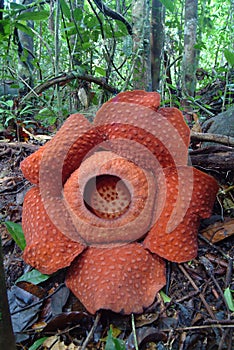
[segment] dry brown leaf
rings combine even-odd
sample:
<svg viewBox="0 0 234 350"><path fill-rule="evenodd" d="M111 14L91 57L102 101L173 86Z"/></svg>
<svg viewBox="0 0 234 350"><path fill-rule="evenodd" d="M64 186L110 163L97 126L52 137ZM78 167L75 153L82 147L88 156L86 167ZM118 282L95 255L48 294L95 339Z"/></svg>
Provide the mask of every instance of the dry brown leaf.
<svg viewBox="0 0 234 350"><path fill-rule="evenodd" d="M68 346L63 343L65 342L61 342L59 338L59 336L53 336L46 339L43 344L43 349L46 350L48 349L53 350L77 350L81 347L77 346L76 346L72 343L69 345Z"/></svg>
<svg viewBox="0 0 234 350"><path fill-rule="evenodd" d="M201 231L202 236L209 240L212 243L216 243L234 234L234 219L229 218L225 218L224 221L225 222L217 222L208 226L207 228Z"/></svg>
<svg viewBox="0 0 234 350"><path fill-rule="evenodd" d="M196 113L194 113L192 114L194 123L193 126L191 130L194 132L200 132L201 134L202 130L201 125L198 117Z"/></svg>

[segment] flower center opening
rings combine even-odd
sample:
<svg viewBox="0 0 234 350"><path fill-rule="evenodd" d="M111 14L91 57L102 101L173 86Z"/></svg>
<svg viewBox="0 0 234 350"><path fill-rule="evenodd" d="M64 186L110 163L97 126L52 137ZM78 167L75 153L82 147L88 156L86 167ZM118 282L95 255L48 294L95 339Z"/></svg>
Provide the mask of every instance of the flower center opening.
<svg viewBox="0 0 234 350"><path fill-rule="evenodd" d="M101 218L106 219L114 219L119 217L123 215L128 209L130 205L131 201L131 195L128 189L123 180L116 176L105 174L104 175L100 175L93 178L88 181L85 187L84 194L84 202L86 206L92 213Z"/></svg>

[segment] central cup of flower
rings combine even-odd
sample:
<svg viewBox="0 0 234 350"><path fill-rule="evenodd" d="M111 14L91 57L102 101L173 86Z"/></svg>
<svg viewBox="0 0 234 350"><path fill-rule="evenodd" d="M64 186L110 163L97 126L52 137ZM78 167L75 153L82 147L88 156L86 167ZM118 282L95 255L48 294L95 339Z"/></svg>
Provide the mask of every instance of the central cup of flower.
<svg viewBox="0 0 234 350"><path fill-rule="evenodd" d="M71 229L67 230L66 234L74 240L80 241L82 239L86 245L99 246L120 245L135 241L143 237L147 232L151 224L156 190L155 178L151 173L139 167L135 164L120 156L110 151L99 151L84 160L78 169L74 171L64 185L63 194L61 201L71 218L74 229L71 236ZM47 207L47 211L53 214L53 221L55 216L50 207ZM58 215L57 220L58 225L60 225L61 215Z"/></svg>
<svg viewBox="0 0 234 350"><path fill-rule="evenodd" d="M87 208L95 215L100 218L108 220L117 218L121 216L128 210L131 203L131 195L129 190L123 180L117 176L107 174L106 174L91 178L85 186L84 195L84 203Z"/></svg>

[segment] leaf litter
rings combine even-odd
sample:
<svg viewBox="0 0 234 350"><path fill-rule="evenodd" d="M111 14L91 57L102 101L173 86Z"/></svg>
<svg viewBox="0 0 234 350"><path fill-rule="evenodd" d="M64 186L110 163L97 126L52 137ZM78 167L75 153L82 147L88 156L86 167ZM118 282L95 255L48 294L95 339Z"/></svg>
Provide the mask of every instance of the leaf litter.
<svg viewBox="0 0 234 350"><path fill-rule="evenodd" d="M158 349L163 350L172 349L204 349L208 350L217 349L232 349L234 323L233 314L233 292L234 288L233 273L234 243L233 232L233 188L222 194L221 200L216 203L213 216L208 220L204 220L199 237L199 253L197 258L187 263L181 264L168 263L168 283L162 295L158 294L153 305L141 315L135 315L135 332L132 327L131 316L123 316L106 311L101 311L97 324L93 316L88 314L81 304L64 285L64 275L63 271L53 275L44 277L23 262L21 249L17 247L5 225L1 225L1 236L3 245L6 281L8 289L8 296L16 342L19 349L105 349L114 350L123 348L130 349ZM22 148L20 152L6 154L1 163L0 171L4 176L4 186L1 191L1 217L2 221L12 222L10 230L17 231L15 224L21 224L22 199L29 186L22 176L18 167L20 162L32 150ZM109 331L113 326L119 330L117 336ZM23 248L23 239L19 236L15 240ZM219 174L224 179L226 174Z"/></svg>

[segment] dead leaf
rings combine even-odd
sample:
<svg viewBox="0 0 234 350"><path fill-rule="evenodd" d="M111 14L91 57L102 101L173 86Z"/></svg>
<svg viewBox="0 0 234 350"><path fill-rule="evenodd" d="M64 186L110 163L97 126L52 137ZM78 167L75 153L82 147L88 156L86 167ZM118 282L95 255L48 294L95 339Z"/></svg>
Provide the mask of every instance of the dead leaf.
<svg viewBox="0 0 234 350"><path fill-rule="evenodd" d="M43 344L43 349L46 350L48 349L53 350L76 350L80 348L76 346L72 343L69 345L65 345L63 341L60 341L59 337L57 336L53 336L46 339Z"/></svg>
<svg viewBox="0 0 234 350"><path fill-rule="evenodd" d="M200 132L201 134L202 130L201 125L199 119L199 118L196 113L191 114L193 115L193 119L194 123L192 128L191 130L195 132Z"/></svg>
<svg viewBox="0 0 234 350"><path fill-rule="evenodd" d="M166 341L166 334L158 329L153 327L144 327L136 329L136 333L138 346L141 347L149 342L153 342L157 344L160 341ZM135 344L133 331L128 338L126 342L126 348L127 350L131 350L135 349Z"/></svg>
<svg viewBox="0 0 234 350"><path fill-rule="evenodd" d="M212 243L216 243L220 241L229 237L234 234L234 219L229 218L225 218L224 222L214 222L216 223L210 225L205 229L201 231L202 236L209 240Z"/></svg>
<svg viewBox="0 0 234 350"><path fill-rule="evenodd" d="M25 340L29 338L29 334L23 333L27 328L31 326L37 321L39 312L42 304L42 300L36 296L35 296L27 291L20 288L14 285L9 292L8 290L8 296L9 304L11 315L13 329L15 334L16 342L20 342Z"/></svg>
<svg viewBox="0 0 234 350"><path fill-rule="evenodd" d="M80 325L81 328L83 324L87 328L91 328L93 319L93 317L86 313L82 312L76 312L72 311L74 312L65 312L61 314L56 316L50 321L48 323L44 330L45 333L49 332L53 332L59 330L57 329L62 330L66 328L67 327L71 327Z"/></svg>

